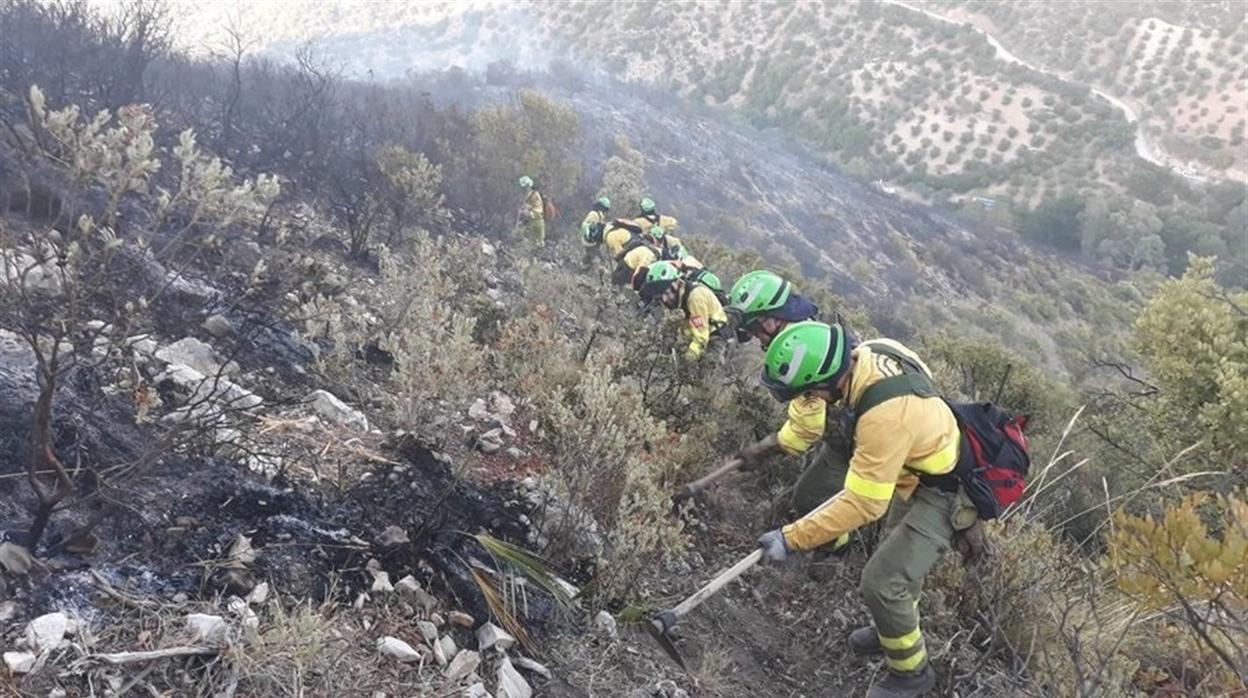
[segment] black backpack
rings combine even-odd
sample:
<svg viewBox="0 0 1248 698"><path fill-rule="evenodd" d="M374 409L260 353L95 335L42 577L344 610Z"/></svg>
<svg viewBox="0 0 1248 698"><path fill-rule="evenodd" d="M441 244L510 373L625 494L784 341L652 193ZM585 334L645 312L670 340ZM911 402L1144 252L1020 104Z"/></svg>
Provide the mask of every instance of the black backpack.
<svg viewBox="0 0 1248 698"><path fill-rule="evenodd" d="M854 422L873 407L896 397L911 394L923 397L941 397L950 408L959 426L962 438L957 461L952 472L942 475L918 473L923 484L947 491L956 491L959 483L975 507L980 518L987 520L999 518L1006 509L1021 499L1030 465L1029 446L1024 432L1028 419L1025 415L1017 416L992 403L972 403L951 401L943 397L929 375L912 359L886 345L866 341L872 351L895 360L902 368L902 374L885 378L867 388L854 409Z"/></svg>

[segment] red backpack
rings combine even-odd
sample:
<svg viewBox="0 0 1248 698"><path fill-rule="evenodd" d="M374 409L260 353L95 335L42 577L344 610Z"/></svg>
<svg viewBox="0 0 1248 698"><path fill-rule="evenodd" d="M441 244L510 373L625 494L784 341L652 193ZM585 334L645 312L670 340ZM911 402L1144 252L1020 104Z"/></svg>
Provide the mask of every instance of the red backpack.
<svg viewBox="0 0 1248 698"><path fill-rule="evenodd" d="M1027 415L1015 416L992 403L960 403L946 400L957 420L961 430L963 442L954 472L983 520L998 518L1006 509L1020 500L1023 494L1030 465L1028 441L1024 433L1028 419Z"/></svg>
<svg viewBox="0 0 1248 698"><path fill-rule="evenodd" d="M974 505L981 519L995 519L1022 497L1030 465L1029 445L1024 430L1029 418L1025 415L1017 416L992 403L976 403L956 402L943 398L928 374L912 359L884 344L866 342L873 352L894 359L902 368L902 374L882 379L868 388L860 398L854 410L855 420L868 410L890 399L909 394L925 397L941 396L954 414L960 429L962 440L958 459L952 472L942 475L918 473L923 484L952 492L960 485Z"/></svg>

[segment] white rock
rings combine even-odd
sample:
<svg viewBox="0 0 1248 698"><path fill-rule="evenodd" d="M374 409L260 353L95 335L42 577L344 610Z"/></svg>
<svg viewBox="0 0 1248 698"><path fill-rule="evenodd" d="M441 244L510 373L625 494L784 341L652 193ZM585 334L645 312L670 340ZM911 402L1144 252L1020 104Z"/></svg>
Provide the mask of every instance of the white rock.
<svg viewBox="0 0 1248 698"><path fill-rule="evenodd" d="M483 651L493 648L497 649L501 652L505 652L516 643L516 639L504 630L491 622L486 622L477 630L478 650Z"/></svg>
<svg viewBox="0 0 1248 698"><path fill-rule="evenodd" d="M394 588L389 579L388 573L384 571L376 571L372 573L374 580L370 591L376 593L386 593L393 592Z"/></svg>
<svg viewBox="0 0 1248 698"><path fill-rule="evenodd" d="M468 416L472 419L479 421L489 421L492 417L484 400L479 398L471 404L468 410Z"/></svg>
<svg viewBox="0 0 1248 698"><path fill-rule="evenodd" d="M438 631L436 625L430 621L426 620L417 621L417 627L426 643L431 645L437 641L438 637Z"/></svg>
<svg viewBox="0 0 1248 698"><path fill-rule="evenodd" d="M0 542L0 567L15 575L27 575L34 563L34 559L26 548L8 541Z"/></svg>
<svg viewBox="0 0 1248 698"><path fill-rule="evenodd" d="M370 599L368 593L364 592L360 592L353 603L353 608L357 610L361 610L364 606Z"/></svg>
<svg viewBox="0 0 1248 698"><path fill-rule="evenodd" d="M505 657L498 668L496 693L498 698L532 698L532 688L519 672L515 668L509 659Z"/></svg>
<svg viewBox="0 0 1248 698"><path fill-rule="evenodd" d="M461 694L461 698L493 698L483 683L477 682L465 689Z"/></svg>
<svg viewBox="0 0 1248 698"><path fill-rule="evenodd" d="M376 644L377 650L383 655L396 659L397 661L406 663L419 661L423 655L415 648L404 641L393 637L387 636L379 639Z"/></svg>
<svg viewBox="0 0 1248 698"><path fill-rule="evenodd" d="M142 334L127 339L126 342L133 350L137 360L142 364L146 364L159 348L159 344L147 334Z"/></svg>
<svg viewBox="0 0 1248 698"><path fill-rule="evenodd" d="M395 585L395 589L403 595L414 595L416 591L423 591L422 587L415 577L409 574L400 579Z"/></svg>
<svg viewBox="0 0 1248 698"><path fill-rule="evenodd" d="M28 647L36 653L40 653L58 648L65 636L69 625L69 619L64 613L56 612L41 616L31 621L26 627L25 634Z"/></svg>
<svg viewBox="0 0 1248 698"><path fill-rule="evenodd" d="M247 603L254 605L261 605L266 602L270 591L269 586L267 582L261 582L247 595L246 599Z"/></svg>
<svg viewBox="0 0 1248 698"><path fill-rule="evenodd" d="M514 660L514 664L518 667L525 670L539 675L547 679L551 679L552 675L549 669L544 665L532 659L522 656L517 656Z"/></svg>
<svg viewBox="0 0 1248 698"><path fill-rule="evenodd" d="M444 656L449 657L455 657L459 648L454 640L449 634L441 637L439 640Z"/></svg>
<svg viewBox="0 0 1248 698"><path fill-rule="evenodd" d="M494 256L497 252L495 246L487 242L483 241L481 243L481 250L483 254L490 256Z"/></svg>
<svg viewBox="0 0 1248 698"><path fill-rule="evenodd" d="M450 623L467 628L471 628L475 625L475 621L471 615L461 611L452 611L447 614L447 618Z"/></svg>
<svg viewBox="0 0 1248 698"><path fill-rule="evenodd" d="M3 655L3 660L10 673L14 675L29 673L34 667L37 659L36 655L28 652L5 652Z"/></svg>
<svg viewBox="0 0 1248 698"><path fill-rule="evenodd" d="M3 270L8 282L14 284L21 283L26 291L33 293L42 293L50 295L60 295L62 291L61 278L53 264L40 263L32 256L22 252L0 252L0 270Z"/></svg>
<svg viewBox="0 0 1248 698"><path fill-rule="evenodd" d="M435 639L431 644L433 653L435 660L440 667L446 667L449 662L448 656L447 656L439 639Z"/></svg>
<svg viewBox="0 0 1248 698"><path fill-rule="evenodd" d="M228 631L228 626L225 620L218 615L198 614L188 614L185 619L185 625L192 635L195 641L200 641L210 644L221 644L225 641Z"/></svg>
<svg viewBox="0 0 1248 698"><path fill-rule="evenodd" d="M155 351L155 357L168 364L178 364L189 367L206 376L215 376L220 370L220 364L215 351L211 346L193 337L186 337L171 344L161 347Z"/></svg>
<svg viewBox="0 0 1248 698"><path fill-rule="evenodd" d="M378 538L378 543L386 547L400 545L409 543L410 539L403 528L395 525L391 525L384 529Z"/></svg>
<svg viewBox="0 0 1248 698"><path fill-rule="evenodd" d="M515 412L516 406L509 396L501 392L496 391L492 393L493 412L502 420L505 421Z"/></svg>
<svg viewBox="0 0 1248 698"><path fill-rule="evenodd" d="M247 629L254 631L258 629L259 625L259 619L257 615L250 607L245 599L237 597L232 597L227 603L228 610L239 618L242 626Z"/></svg>
<svg viewBox="0 0 1248 698"><path fill-rule="evenodd" d="M203 329L213 336L219 338L224 337L234 332L234 326L227 318L220 314L214 314L205 320L202 324Z"/></svg>
<svg viewBox="0 0 1248 698"><path fill-rule="evenodd" d="M594 619L594 626L597 632L609 638L615 638L618 632L616 621L612 615L604 610L598 613Z"/></svg>
<svg viewBox="0 0 1248 698"><path fill-rule="evenodd" d="M480 657L477 652L469 650L462 650L457 653L454 658L446 668L443 673L447 680L454 682L462 680L466 678L475 671L480 662Z"/></svg>
<svg viewBox="0 0 1248 698"><path fill-rule="evenodd" d="M333 394L325 390L316 390L305 397L304 402L315 412L327 421L367 431L369 426L366 416L361 412L349 406Z"/></svg>

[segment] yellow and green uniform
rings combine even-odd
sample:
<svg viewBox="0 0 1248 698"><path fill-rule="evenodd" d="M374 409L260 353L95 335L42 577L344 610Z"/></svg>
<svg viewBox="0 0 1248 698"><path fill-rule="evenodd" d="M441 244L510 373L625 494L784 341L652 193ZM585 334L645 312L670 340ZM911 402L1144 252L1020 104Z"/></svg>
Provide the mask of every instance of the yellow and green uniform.
<svg viewBox="0 0 1248 698"><path fill-rule="evenodd" d="M680 304L685 314L687 322L685 331L690 340L686 353L687 358L698 359L703 355L712 335L728 323L728 319L720 301L712 290L702 284L685 284L681 292Z"/></svg>
<svg viewBox="0 0 1248 698"><path fill-rule="evenodd" d="M545 240L544 202L541 194L535 189L529 189L526 194L522 203L517 228L527 241L538 246L544 245Z"/></svg>
<svg viewBox="0 0 1248 698"><path fill-rule="evenodd" d="M580 228L582 242L585 247L591 249L596 248L600 242L594 242L590 240L590 233L591 229L598 225L606 225L608 220L605 212L595 208L588 212L582 222Z"/></svg>
<svg viewBox="0 0 1248 698"><path fill-rule="evenodd" d="M604 242L611 258L617 258L623 250L624 247L632 237L633 233L630 229L621 226L614 222L608 224L608 228L604 235Z"/></svg>
<svg viewBox="0 0 1248 698"><path fill-rule="evenodd" d="M669 234L676 231L678 226L678 220L672 216L649 214L647 215L641 215L629 221L633 225L639 228L644 233L648 231L653 225L659 225Z"/></svg>
<svg viewBox="0 0 1248 698"><path fill-rule="evenodd" d="M919 474L940 475L952 472L957 460L961 433L952 412L941 398L906 394L882 402L861 415L854 426L854 447L842 489L813 511L781 529L790 548L801 551L817 548L890 513L891 529L864 568L860 590L870 610L890 668L904 672L920 667L926 659L917 607L923 576L952 544L954 516L965 500L957 493L919 485ZM906 356L930 376L930 371L910 350L892 340L874 340L853 350L854 365L845 401L851 410L874 383L904 373L899 361L871 349L883 343L893 352ZM827 409L804 396L790 403L790 417L778 436L786 452L809 447L822 435Z"/></svg>

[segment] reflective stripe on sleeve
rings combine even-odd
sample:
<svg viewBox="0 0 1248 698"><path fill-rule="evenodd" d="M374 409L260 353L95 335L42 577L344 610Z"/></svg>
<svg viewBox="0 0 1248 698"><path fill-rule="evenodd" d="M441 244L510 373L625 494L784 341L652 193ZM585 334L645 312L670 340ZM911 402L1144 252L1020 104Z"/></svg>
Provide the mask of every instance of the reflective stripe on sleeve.
<svg viewBox="0 0 1248 698"><path fill-rule="evenodd" d="M955 432L955 435L948 444L934 453L919 459L909 462L906 467L911 470L936 475L944 474L953 470L958 458L960 441L960 432Z"/></svg>
<svg viewBox="0 0 1248 698"><path fill-rule="evenodd" d="M870 499L887 501L891 499L896 483L881 483L864 479L851 469L846 475L844 486L846 490L863 497Z"/></svg>

